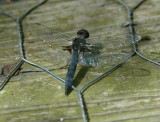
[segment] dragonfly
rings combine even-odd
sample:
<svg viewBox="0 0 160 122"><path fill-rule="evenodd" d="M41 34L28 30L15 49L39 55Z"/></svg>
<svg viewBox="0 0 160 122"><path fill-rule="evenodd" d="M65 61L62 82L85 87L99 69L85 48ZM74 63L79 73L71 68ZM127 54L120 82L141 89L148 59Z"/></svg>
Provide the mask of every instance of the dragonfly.
<svg viewBox="0 0 160 122"><path fill-rule="evenodd" d="M83 55L86 50L89 51L89 49L84 45L88 44L86 43L86 39L89 38L89 32L87 30L84 29L80 30L77 32L77 37L72 40L72 45L68 47L68 46L63 49L64 50L69 50L70 54L71 52L72 54L69 67L67 73L65 81L65 93L67 96L70 86L71 88L73 80L75 73L75 72L77 65L79 57L79 53L82 52L83 52Z"/></svg>
<svg viewBox="0 0 160 122"><path fill-rule="evenodd" d="M47 54L44 56L49 56L45 59L49 59L51 55L54 55L51 59L57 68L61 66L62 63L66 61L66 59L70 62L69 65L66 76L65 81L65 94L68 95L73 82L78 62L81 64L86 66L103 67L106 65L111 65L115 64L127 56L132 50L131 46L129 46L129 35L131 34L123 34L111 36L95 37L89 38L90 34L86 29L81 29L77 31L77 36L73 38L73 37L67 35L67 34L59 32L40 24L36 23L31 26L31 29L32 35L36 35L36 37L40 38L41 42L37 43L39 45L43 45L44 49L44 51L48 51L48 47L45 48L46 44L50 46L53 54ZM135 42L139 42L140 38L138 35ZM68 53L65 52L67 51Z"/></svg>

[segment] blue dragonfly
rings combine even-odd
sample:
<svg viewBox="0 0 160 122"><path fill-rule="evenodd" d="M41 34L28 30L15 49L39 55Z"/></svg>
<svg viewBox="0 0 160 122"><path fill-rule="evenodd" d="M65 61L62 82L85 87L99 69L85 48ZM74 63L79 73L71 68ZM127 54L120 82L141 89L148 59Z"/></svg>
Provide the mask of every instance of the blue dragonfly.
<svg viewBox="0 0 160 122"><path fill-rule="evenodd" d="M72 40L72 45L70 46L65 47L63 50L69 50L70 54L71 52L72 54L69 67L67 73L65 81L65 94L67 95L69 91L69 89L72 85L73 80L75 73L79 57L79 53L82 52L83 52L83 55L86 50L89 51L89 50L86 46L87 42L86 44L86 40L89 36L89 32L87 30L84 29L80 30L77 32L77 37Z"/></svg>
<svg viewBox="0 0 160 122"><path fill-rule="evenodd" d="M99 66L103 67L106 65L111 65L115 64L127 56L132 50L131 46L129 46L129 40L128 42L129 37L127 37L131 34L123 34L111 36L108 36L89 38L90 35L88 31L85 29L78 30L77 35L75 38L73 38L64 33L59 32L40 24L36 23L31 25L31 30L32 34L39 38L43 41L42 45L44 46L46 44L51 44L50 47L55 51L50 55L54 55L51 60L55 63L57 67L61 65L66 59L70 62L69 65L65 80L65 93L67 96L72 85L74 79L76 68L79 61L81 65L89 66ZM140 36L138 35L136 39L136 43L140 40ZM48 47L44 50L47 51ZM69 53L66 53L66 49L67 51ZM71 56L68 55L71 54Z"/></svg>

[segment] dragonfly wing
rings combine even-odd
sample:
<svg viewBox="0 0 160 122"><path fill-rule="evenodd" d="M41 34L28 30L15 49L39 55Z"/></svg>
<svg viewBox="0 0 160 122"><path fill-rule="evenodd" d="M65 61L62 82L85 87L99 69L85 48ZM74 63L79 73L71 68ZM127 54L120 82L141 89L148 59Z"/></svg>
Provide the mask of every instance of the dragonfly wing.
<svg viewBox="0 0 160 122"><path fill-rule="evenodd" d="M72 55L69 67L67 73L65 83L65 94L67 95L69 91L69 89L72 85L73 80L75 73L78 61L78 51L74 51L73 50Z"/></svg>
<svg viewBox="0 0 160 122"><path fill-rule="evenodd" d="M121 34L119 35L107 36L91 38L86 41L90 44L88 46L86 45L91 51L85 53L80 55L80 60L82 64L87 65L98 66L103 65L114 65L120 62L121 61L132 52L132 48L130 42L130 34ZM138 36L136 36L136 39L135 44L139 39L140 41L140 37Z"/></svg>
<svg viewBox="0 0 160 122"><path fill-rule="evenodd" d="M47 68L52 69L57 69L65 66L69 62L71 55L67 50L64 50L64 47L66 47L72 43L72 38L65 34L54 30L43 25L36 23L35 24L31 24L29 27L30 33L31 31L32 42L28 42L26 48L27 52L29 53L28 57L33 61L38 63Z"/></svg>
<svg viewBox="0 0 160 122"><path fill-rule="evenodd" d="M100 64L98 57L99 57L100 49L102 49L102 45L99 43L93 43L95 44L90 44L87 46L86 44L85 49L83 46L84 51L83 49L83 54L82 52L79 59L81 63L87 66L95 66L100 65L99 62Z"/></svg>
<svg viewBox="0 0 160 122"><path fill-rule="evenodd" d="M55 42L60 40L58 39L67 39L68 41L72 40L72 37L68 36L67 34L56 31L48 27L47 27L44 25L37 23L32 24L30 26L30 30L32 33L32 35L34 35L40 38L41 40L46 41L53 41Z"/></svg>

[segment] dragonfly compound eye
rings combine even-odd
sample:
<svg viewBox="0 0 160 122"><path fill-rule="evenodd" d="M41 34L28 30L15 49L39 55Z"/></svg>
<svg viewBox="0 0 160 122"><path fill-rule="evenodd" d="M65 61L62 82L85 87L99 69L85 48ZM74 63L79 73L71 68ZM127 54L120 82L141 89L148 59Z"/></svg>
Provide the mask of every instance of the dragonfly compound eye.
<svg viewBox="0 0 160 122"><path fill-rule="evenodd" d="M89 38L89 32L87 30L83 29L81 31L80 29L77 33L77 35L84 35L86 37L84 38Z"/></svg>

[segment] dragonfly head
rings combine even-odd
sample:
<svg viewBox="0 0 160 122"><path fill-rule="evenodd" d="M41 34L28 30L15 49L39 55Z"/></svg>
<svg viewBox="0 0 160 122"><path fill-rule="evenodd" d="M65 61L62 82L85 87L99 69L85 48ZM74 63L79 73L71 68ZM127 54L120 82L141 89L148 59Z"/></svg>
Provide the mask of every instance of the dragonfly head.
<svg viewBox="0 0 160 122"><path fill-rule="evenodd" d="M90 38L89 37L89 32L87 30L83 29L81 31L80 29L77 33L77 36L82 39Z"/></svg>

